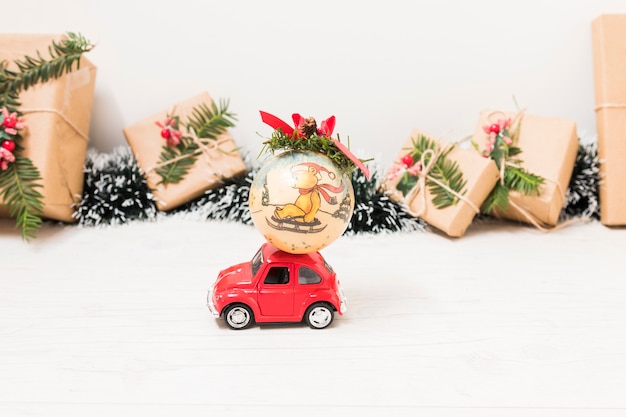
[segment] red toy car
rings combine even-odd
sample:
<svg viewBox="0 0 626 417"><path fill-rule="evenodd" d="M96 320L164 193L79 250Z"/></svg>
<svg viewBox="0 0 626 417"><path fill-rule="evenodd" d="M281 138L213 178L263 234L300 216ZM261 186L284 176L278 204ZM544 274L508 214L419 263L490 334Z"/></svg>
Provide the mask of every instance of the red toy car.
<svg viewBox="0 0 626 417"><path fill-rule="evenodd" d="M223 316L230 329L245 329L255 323L286 322L304 322L314 329L324 329L332 323L335 311L342 315L346 310L346 300L335 273L319 252L300 254L291 254L278 249L269 243L264 243L250 261L235 265L221 271L207 296L207 305L212 315L217 318Z"/></svg>

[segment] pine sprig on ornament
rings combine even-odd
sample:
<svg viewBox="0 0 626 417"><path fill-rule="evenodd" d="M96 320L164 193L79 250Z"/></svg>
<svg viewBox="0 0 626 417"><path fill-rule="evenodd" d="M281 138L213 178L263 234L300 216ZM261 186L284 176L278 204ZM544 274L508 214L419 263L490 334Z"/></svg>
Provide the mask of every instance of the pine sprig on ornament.
<svg viewBox="0 0 626 417"><path fill-rule="evenodd" d="M155 219L157 212L154 196L150 192L142 172L128 146L121 146L114 149L112 153L100 153L90 148L85 162L83 195L81 201L77 204L73 216L77 219L80 226L94 226L127 223L134 220L150 220Z"/></svg>
<svg viewBox="0 0 626 417"><path fill-rule="evenodd" d="M221 100L219 106L214 103L209 107L205 103L194 108L186 121L181 121L181 117L174 112L167 117L165 121L156 121L157 126L161 128L161 137L167 142L163 146L155 172L161 177L159 184L177 183L183 180L198 157L207 148L215 148L219 150L218 135L225 133L227 129L235 125L236 116L228 111L229 101Z"/></svg>
<svg viewBox="0 0 626 417"><path fill-rule="evenodd" d="M265 112L261 111L261 116L263 121L274 128L271 137L264 142L260 154L268 152L274 154L277 150L300 151L314 151L326 156L336 165L341 172L349 174L357 167L364 172L367 177L370 173L364 163L370 160L362 160L353 155L348 146L342 143L338 134L336 138L332 137L336 120L334 115L323 121L319 127L313 117L306 118L297 113L293 113L292 117L295 127L290 126L275 116Z"/></svg>
<svg viewBox="0 0 626 417"><path fill-rule="evenodd" d="M19 70L10 70L6 61L0 62L0 109L2 109L0 155L0 195L8 208L10 216L16 218L16 227L20 229L23 240L31 240L42 225L43 197L38 189L42 187L40 182L42 179L39 170L30 159L22 155L24 149L21 143L22 139L20 131L27 123L20 110L19 93L39 83L58 78L64 74L79 68L81 56L92 49L93 45L81 35L69 32L67 38L59 42L53 41L48 49L49 57L44 57L38 50L36 57L26 56L13 62Z"/></svg>

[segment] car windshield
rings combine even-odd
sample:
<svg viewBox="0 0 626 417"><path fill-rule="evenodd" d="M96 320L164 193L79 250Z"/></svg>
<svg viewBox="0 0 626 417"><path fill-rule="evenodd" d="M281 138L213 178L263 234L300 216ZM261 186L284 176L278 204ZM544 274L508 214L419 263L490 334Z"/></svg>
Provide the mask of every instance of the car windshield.
<svg viewBox="0 0 626 417"><path fill-rule="evenodd" d="M333 272L333 270L331 266L325 261L327 260L324 260L324 264L327 270L332 274Z"/></svg>
<svg viewBox="0 0 626 417"><path fill-rule="evenodd" d="M258 271L263 263L263 259L262 248L257 251L257 252L252 259L251 264L252 272L252 276L255 276Z"/></svg>

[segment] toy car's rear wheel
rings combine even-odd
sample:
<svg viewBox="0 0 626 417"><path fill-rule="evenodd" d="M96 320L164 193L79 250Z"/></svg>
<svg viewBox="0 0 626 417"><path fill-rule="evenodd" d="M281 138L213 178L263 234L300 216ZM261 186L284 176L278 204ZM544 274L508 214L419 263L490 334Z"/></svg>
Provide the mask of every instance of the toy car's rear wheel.
<svg viewBox="0 0 626 417"><path fill-rule="evenodd" d="M333 308L329 305L325 303L317 303L310 306L307 310L305 314L305 322L313 329L322 329L328 327L332 323L334 316L334 312Z"/></svg>
<svg viewBox="0 0 626 417"><path fill-rule="evenodd" d="M235 304L228 307L225 312L224 315L226 323L231 329L238 330L244 329L250 327L254 322L254 316L252 310L248 306L241 304Z"/></svg>

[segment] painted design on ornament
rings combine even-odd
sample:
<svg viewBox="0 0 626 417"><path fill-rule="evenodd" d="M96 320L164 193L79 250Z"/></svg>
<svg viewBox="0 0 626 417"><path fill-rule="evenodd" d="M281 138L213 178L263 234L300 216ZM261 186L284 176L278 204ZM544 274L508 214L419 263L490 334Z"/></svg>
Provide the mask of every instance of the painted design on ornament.
<svg viewBox="0 0 626 417"><path fill-rule="evenodd" d="M278 206L270 218L266 218L268 225L278 230L286 230L301 233L318 233L324 230L328 224L322 224L318 217L319 212L325 213L322 209L323 200L329 205L338 205L337 197L333 194L342 193L345 187L342 180L337 186L327 182L326 178L331 181L337 178L337 174L316 163L307 161L299 163L290 167L291 185L298 193L293 201ZM330 214L334 217L345 218L341 209L350 203L348 195L345 196L340 205L340 209Z"/></svg>

